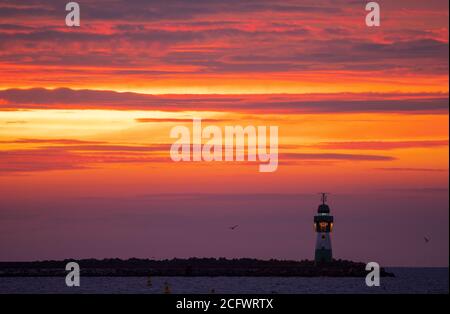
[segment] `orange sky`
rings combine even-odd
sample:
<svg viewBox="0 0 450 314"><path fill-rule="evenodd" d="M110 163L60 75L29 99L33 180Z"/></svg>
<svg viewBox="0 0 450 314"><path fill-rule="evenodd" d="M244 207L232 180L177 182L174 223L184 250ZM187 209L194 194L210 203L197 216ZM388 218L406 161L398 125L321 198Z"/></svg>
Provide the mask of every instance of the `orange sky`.
<svg viewBox="0 0 450 314"><path fill-rule="evenodd" d="M439 199L437 215L444 219L449 212L445 204L448 192L448 1L382 1L382 28L367 28L364 23L364 6L353 1L286 1L282 3L241 1L226 5L223 1L177 1L148 4L112 1L103 6L96 3L82 3L81 28L68 28L64 24L65 12L56 1L33 0L24 4L0 0L0 198L0 210L28 210L26 204L66 204L73 198L125 197L164 193L277 193L312 194L324 190L339 194L387 195L393 191L418 191ZM169 159L170 129L176 125L190 126L192 117L201 117L206 125L279 125L280 162L276 173L259 173L257 163L174 163ZM417 259L412 264L443 264L448 256L438 255L429 263L412 254L393 258L385 256L386 261L408 265L407 258ZM10 255L0 252L0 259L35 258L15 251ZM27 242L18 236L10 236L26 250ZM420 221L422 213L418 207L412 221ZM448 239L435 244L440 248L448 246ZM160 256L176 256L176 251L168 251ZM56 251L41 256L64 256ZM406 208L410 205L407 198L399 207ZM279 252L281 257L292 257L291 253ZM7 223L7 230L12 232L14 223ZM8 244L0 240L0 250Z"/></svg>

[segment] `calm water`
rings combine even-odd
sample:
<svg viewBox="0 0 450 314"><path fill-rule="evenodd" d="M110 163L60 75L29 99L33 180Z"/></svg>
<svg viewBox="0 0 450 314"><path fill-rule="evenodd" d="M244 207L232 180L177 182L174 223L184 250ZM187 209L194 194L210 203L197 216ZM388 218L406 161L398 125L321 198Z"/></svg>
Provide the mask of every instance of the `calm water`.
<svg viewBox="0 0 450 314"><path fill-rule="evenodd" d="M0 278L0 293L162 293L166 281L169 285L172 293L210 293L212 288L217 293L346 293L449 293L448 268L392 268L387 270L395 272L396 278L381 278L381 286L369 288L365 284L365 278L328 278L324 277L314 278L283 278L265 277L261 278L249 277L155 277L151 279L151 287L147 286L147 277L109 277L81 278L81 287L69 288L65 286L65 279L53 277L47 278L38 277L26 278Z"/></svg>

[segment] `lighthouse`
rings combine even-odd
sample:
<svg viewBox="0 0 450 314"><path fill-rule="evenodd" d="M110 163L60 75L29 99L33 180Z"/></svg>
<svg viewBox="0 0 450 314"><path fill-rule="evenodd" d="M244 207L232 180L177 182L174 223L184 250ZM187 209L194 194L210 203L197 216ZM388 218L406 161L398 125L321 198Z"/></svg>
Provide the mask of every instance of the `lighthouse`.
<svg viewBox="0 0 450 314"><path fill-rule="evenodd" d="M332 249L330 233L332 232L333 224L333 217L330 213L330 207L326 204L327 198L327 193L321 193L321 198L322 204L319 205L317 213L314 217L314 228L317 235L315 251L315 262L317 263L332 262Z"/></svg>

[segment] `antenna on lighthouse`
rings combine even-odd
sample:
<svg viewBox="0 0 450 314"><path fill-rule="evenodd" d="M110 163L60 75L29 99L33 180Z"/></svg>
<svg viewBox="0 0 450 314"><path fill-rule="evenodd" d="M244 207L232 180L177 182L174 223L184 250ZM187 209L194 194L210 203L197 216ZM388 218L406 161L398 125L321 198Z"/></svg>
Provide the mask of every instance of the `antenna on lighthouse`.
<svg viewBox="0 0 450 314"><path fill-rule="evenodd" d="M324 206L327 201L327 196L331 193L326 192L322 192L318 194L321 195L321 198L322 204L324 204Z"/></svg>

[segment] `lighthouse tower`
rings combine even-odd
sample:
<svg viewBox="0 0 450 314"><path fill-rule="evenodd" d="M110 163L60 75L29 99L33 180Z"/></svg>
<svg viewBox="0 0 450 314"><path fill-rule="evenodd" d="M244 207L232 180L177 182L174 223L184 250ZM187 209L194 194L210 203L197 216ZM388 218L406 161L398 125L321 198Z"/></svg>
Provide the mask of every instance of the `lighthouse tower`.
<svg viewBox="0 0 450 314"><path fill-rule="evenodd" d="M326 204L327 198L327 193L321 193L322 204L319 205L317 214L314 218L314 228L317 234L317 237L315 251L315 262L317 263L332 262L332 250L330 233L332 232L333 224L333 217L330 213L330 207Z"/></svg>

